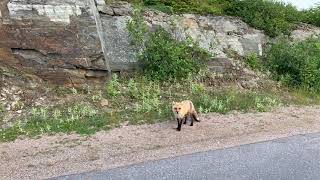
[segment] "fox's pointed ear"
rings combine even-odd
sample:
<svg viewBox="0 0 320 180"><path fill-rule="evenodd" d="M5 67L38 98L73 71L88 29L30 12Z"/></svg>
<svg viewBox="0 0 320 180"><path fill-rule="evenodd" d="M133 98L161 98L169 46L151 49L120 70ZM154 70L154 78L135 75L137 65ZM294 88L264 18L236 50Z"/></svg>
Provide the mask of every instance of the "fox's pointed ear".
<svg viewBox="0 0 320 180"><path fill-rule="evenodd" d="M174 101L172 101L172 105L173 105L177 102Z"/></svg>

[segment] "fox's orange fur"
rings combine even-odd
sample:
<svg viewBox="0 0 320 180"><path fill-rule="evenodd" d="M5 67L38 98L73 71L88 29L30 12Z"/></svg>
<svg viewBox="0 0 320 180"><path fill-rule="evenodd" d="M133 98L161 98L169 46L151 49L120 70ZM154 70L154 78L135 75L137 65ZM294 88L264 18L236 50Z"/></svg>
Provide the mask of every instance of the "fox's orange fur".
<svg viewBox="0 0 320 180"><path fill-rule="evenodd" d="M198 117L197 113L193 104L190 100L184 100L186 101L178 102L173 102L172 106L172 110L175 118L177 120L178 124L177 130L180 131L181 129L182 122L184 119L184 124L186 124L187 118L190 117L191 117L191 122L190 126L193 126L193 120L200 122L200 121L198 118Z"/></svg>

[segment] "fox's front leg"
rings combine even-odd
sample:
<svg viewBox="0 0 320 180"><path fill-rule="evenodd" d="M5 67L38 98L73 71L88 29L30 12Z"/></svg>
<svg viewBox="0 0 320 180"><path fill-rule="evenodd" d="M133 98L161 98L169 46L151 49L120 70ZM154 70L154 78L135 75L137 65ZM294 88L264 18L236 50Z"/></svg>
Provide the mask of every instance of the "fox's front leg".
<svg viewBox="0 0 320 180"><path fill-rule="evenodd" d="M177 128L178 131L181 131L181 127L183 119L181 118L177 118L178 127Z"/></svg>

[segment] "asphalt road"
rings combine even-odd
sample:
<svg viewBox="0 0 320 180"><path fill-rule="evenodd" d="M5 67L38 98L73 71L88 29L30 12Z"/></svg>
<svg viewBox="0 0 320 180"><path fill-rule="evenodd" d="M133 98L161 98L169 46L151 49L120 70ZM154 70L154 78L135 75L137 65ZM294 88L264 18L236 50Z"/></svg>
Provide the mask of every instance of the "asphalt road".
<svg viewBox="0 0 320 180"><path fill-rule="evenodd" d="M135 180L162 180L166 179L175 180L199 179L222 180L310 180L320 180L320 134L311 134L307 135L301 135L264 142L246 145L225 149L192 154L178 157L155 161L147 162L130 166L108 170L100 172L92 172L83 174L79 174L54 178L60 180L76 180L80 179L87 180L103 180L107 179L118 180L126 180L130 179Z"/></svg>

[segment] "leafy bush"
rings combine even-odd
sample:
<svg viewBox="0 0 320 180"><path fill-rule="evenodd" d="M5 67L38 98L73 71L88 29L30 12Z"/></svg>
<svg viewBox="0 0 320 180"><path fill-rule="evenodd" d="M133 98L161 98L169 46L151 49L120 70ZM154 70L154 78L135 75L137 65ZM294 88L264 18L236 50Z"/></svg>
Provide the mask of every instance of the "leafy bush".
<svg viewBox="0 0 320 180"><path fill-rule="evenodd" d="M155 32L151 34L148 40L145 45L145 49L139 59L142 64L143 68L143 73L148 77L154 80L159 80L161 81L171 79L180 79L188 77L189 74L193 74L199 72L200 68L204 61L209 58L209 54L203 50L198 47L198 45L190 41L189 43L176 41L170 34L161 28L158 28Z"/></svg>
<svg viewBox="0 0 320 180"><path fill-rule="evenodd" d="M119 90L120 86L118 77L115 73L112 77L111 81L109 82L108 83L106 87L106 91L108 96L111 97L116 97L120 92L120 88Z"/></svg>
<svg viewBox="0 0 320 180"><path fill-rule="evenodd" d="M148 34L149 30L145 22L144 23L144 18L142 14L143 9L142 8L140 4L138 4L134 6L134 11L132 16L132 20L127 22L127 28L129 32L129 36L131 40L131 45L137 49L139 50L143 48L145 40L146 35Z"/></svg>
<svg viewBox="0 0 320 180"><path fill-rule="evenodd" d="M281 39L280 41L272 45L272 47L268 50L266 59L267 61L267 66L277 80L279 80L288 85L292 87L298 87L313 91L319 91L320 89L320 39L310 39L300 42L292 43L285 39Z"/></svg>
<svg viewBox="0 0 320 180"><path fill-rule="evenodd" d="M141 14L141 8L138 8L134 13L132 20L127 23L127 25L132 44L138 51L138 59L142 66L143 75L152 80L159 80L161 81L173 79L180 79L187 78L190 74L194 74L198 72L205 61L210 58L210 54L206 51L200 48L198 44L192 41L190 38L186 41L178 41L173 38L170 33L166 31L161 27L157 28L154 32L150 32L146 27L145 23Z"/></svg>
<svg viewBox="0 0 320 180"><path fill-rule="evenodd" d="M141 112L159 111L162 109L160 108L161 102L160 97L161 91L158 83L150 82L149 83L141 86L138 87L140 87L139 92L140 92L136 98L141 103L137 103L135 109L136 111Z"/></svg>
<svg viewBox="0 0 320 180"><path fill-rule="evenodd" d="M320 6L317 6L317 7L304 11L303 22L315 25L316 26L320 26Z"/></svg>
<svg viewBox="0 0 320 180"><path fill-rule="evenodd" d="M231 3L233 4L226 9L226 13L233 16L238 16L242 18L246 22L250 25L256 28L264 30L269 36L274 37L281 34L287 34L292 30L294 23L300 22L300 13L294 6L285 4L285 3L279 1L265 0L246 0L238 1L236 0Z"/></svg>

